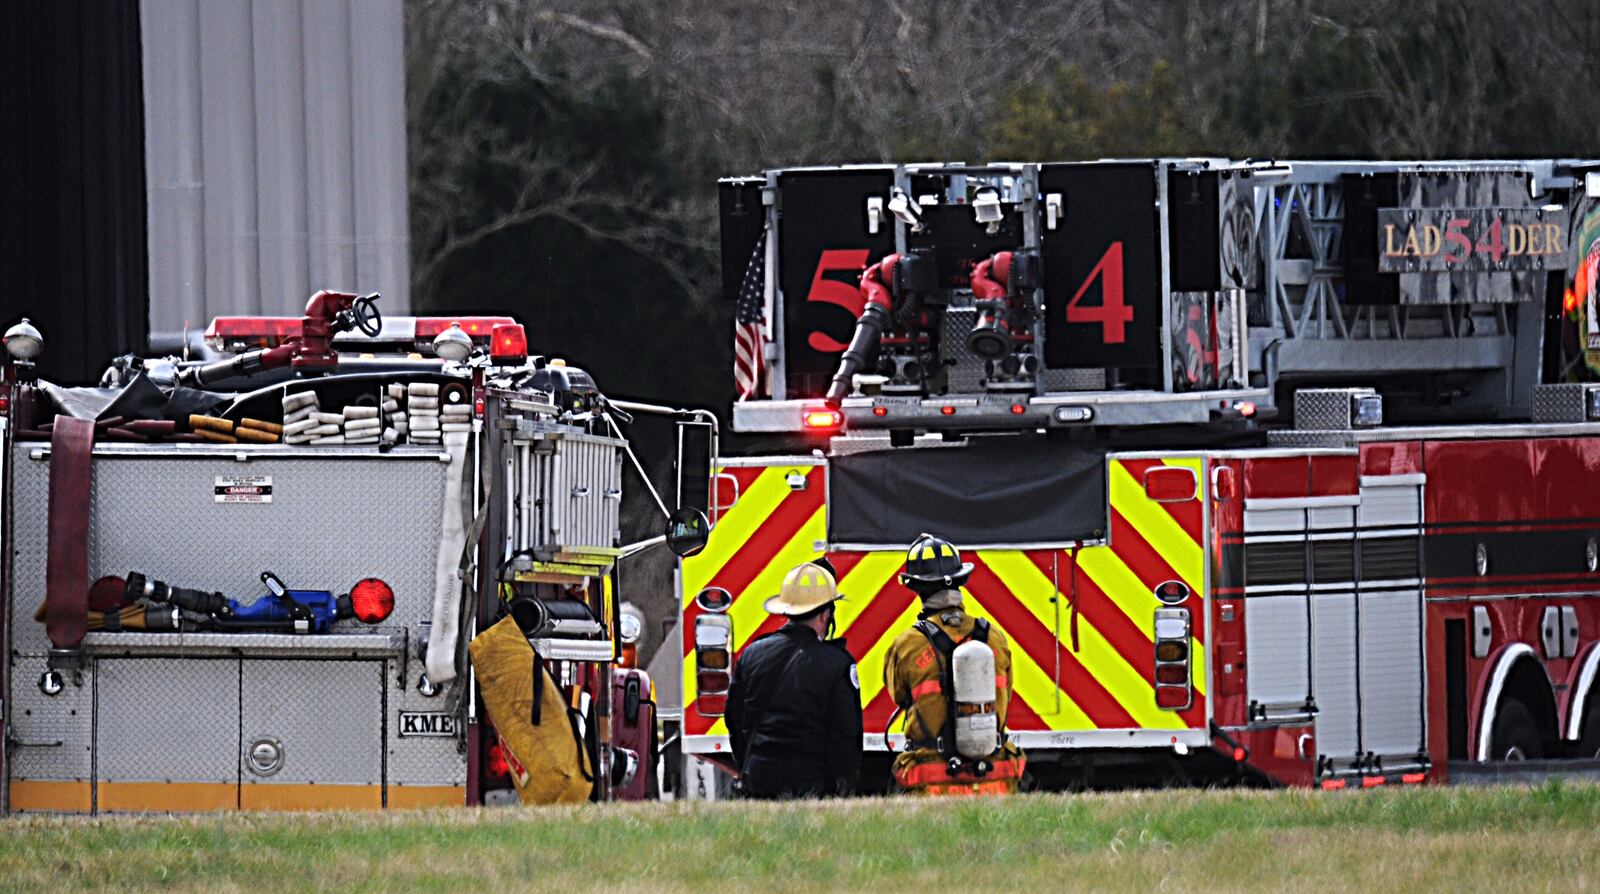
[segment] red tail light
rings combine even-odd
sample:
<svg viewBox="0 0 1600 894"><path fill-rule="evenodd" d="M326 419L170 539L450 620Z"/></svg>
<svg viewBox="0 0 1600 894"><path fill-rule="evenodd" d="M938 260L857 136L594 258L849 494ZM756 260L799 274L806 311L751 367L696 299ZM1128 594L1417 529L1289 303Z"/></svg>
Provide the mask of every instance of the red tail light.
<svg viewBox="0 0 1600 894"><path fill-rule="evenodd" d="M708 695L699 695L696 700L696 709L701 715L710 717L724 715L726 705L726 694Z"/></svg>
<svg viewBox="0 0 1600 894"><path fill-rule="evenodd" d="M1427 774L1420 772L1401 775L1401 782L1404 784L1416 784L1424 782Z"/></svg>
<svg viewBox="0 0 1600 894"><path fill-rule="evenodd" d="M1169 709L1181 709L1188 706L1190 699L1188 688L1184 686L1170 686L1162 685L1156 687L1155 696L1157 707Z"/></svg>
<svg viewBox="0 0 1600 894"><path fill-rule="evenodd" d="M1173 664L1171 665L1161 665L1156 668L1156 682L1160 684L1167 684L1179 686L1187 685L1189 676L1187 666L1183 664Z"/></svg>
<svg viewBox="0 0 1600 894"><path fill-rule="evenodd" d="M394 609L394 593L387 583L377 578L366 578L357 583L351 590L350 597L352 612L357 619L368 624L375 624L388 618Z"/></svg>
<svg viewBox="0 0 1600 894"><path fill-rule="evenodd" d="M808 410L803 417L804 428L811 430L831 430L839 428L843 422L842 413L836 410L824 409L820 410Z"/></svg>
<svg viewBox="0 0 1600 894"><path fill-rule="evenodd" d="M510 771L506 750L502 744L497 742L489 748L486 763L486 770L489 775L497 779L505 779L509 777Z"/></svg>
<svg viewBox="0 0 1600 894"><path fill-rule="evenodd" d="M524 328L519 324L510 323L494 325L492 334L490 354L492 360L498 363L524 361L527 356L527 342Z"/></svg>
<svg viewBox="0 0 1600 894"><path fill-rule="evenodd" d="M1321 788L1328 791L1344 789L1347 786L1345 780L1339 779L1324 780L1321 784Z"/></svg>
<svg viewBox="0 0 1600 894"><path fill-rule="evenodd" d="M1244 762L1247 756L1247 751L1242 747L1235 747L1233 750L1233 760L1240 763Z"/></svg>
<svg viewBox="0 0 1600 894"><path fill-rule="evenodd" d="M707 670L699 670L697 674L697 689L702 693L725 693L731 685L731 676L727 671Z"/></svg>
<svg viewBox="0 0 1600 894"><path fill-rule="evenodd" d="M1381 776L1370 776L1362 778L1362 784L1363 788L1367 788L1381 786L1385 784L1385 778Z"/></svg>

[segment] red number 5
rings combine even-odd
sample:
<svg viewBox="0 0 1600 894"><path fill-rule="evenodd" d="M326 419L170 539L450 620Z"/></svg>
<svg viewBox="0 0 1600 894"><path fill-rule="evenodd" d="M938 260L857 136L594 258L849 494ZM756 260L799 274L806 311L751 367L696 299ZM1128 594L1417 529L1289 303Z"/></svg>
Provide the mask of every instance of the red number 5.
<svg viewBox="0 0 1600 894"><path fill-rule="evenodd" d="M855 280L865 268L870 253L870 249L835 249L823 250L806 299L806 303L817 302L838 306L849 312L853 321L864 309L865 301ZM807 337L807 343L814 350L826 353L836 353L845 350L847 343L836 340L820 330L812 330ZM827 278L828 272L849 272L853 278L850 282Z"/></svg>
<svg viewBox="0 0 1600 894"><path fill-rule="evenodd" d="M1069 301L1066 308L1066 318L1069 323L1097 323L1102 326L1102 344L1120 344L1126 341L1125 327L1134 317L1133 308L1124 302L1124 284L1123 242L1117 241L1112 243ZM1101 304L1097 306L1081 306L1080 301L1097 278L1101 281Z"/></svg>

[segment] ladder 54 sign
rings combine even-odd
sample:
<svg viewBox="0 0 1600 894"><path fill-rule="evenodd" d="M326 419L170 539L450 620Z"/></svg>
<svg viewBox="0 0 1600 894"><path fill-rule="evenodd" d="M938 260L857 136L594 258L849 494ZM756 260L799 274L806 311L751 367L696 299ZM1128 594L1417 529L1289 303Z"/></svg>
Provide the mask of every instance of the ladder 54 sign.
<svg viewBox="0 0 1600 894"><path fill-rule="evenodd" d="M1378 208L1379 273L1536 270L1563 267L1568 242L1564 224L1539 208L1480 208Z"/></svg>

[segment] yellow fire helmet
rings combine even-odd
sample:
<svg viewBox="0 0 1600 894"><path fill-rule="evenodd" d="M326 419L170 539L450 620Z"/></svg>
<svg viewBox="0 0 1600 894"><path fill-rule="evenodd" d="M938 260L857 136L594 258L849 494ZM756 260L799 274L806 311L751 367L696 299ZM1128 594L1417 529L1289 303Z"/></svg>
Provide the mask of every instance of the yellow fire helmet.
<svg viewBox="0 0 1600 894"><path fill-rule="evenodd" d="M766 600L764 607L768 613L789 616L804 615L842 597L838 592L834 578L827 570L814 563L804 563L791 570L784 579L779 594Z"/></svg>

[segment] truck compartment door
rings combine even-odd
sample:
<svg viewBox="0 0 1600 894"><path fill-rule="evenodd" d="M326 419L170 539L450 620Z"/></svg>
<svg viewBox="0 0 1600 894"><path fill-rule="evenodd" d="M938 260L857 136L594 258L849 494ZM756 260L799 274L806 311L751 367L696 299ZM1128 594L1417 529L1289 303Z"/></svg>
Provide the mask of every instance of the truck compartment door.
<svg viewBox="0 0 1600 894"><path fill-rule="evenodd" d="M97 806L99 812L165 810L186 812L236 809L239 799L239 662L238 658L103 658L96 665L97 710L94 735Z"/></svg>
<svg viewBox="0 0 1600 894"><path fill-rule="evenodd" d="M1244 510L1244 588L1247 601L1244 616L1249 658L1246 691L1252 719L1271 721L1305 717L1311 709L1311 611L1306 571L1306 510L1302 507L1264 507L1258 502Z"/></svg>
<svg viewBox="0 0 1600 894"><path fill-rule="evenodd" d="M245 659L241 668L237 763L241 779L239 806L244 810L381 808L384 802L384 705L386 681L383 662Z"/></svg>

